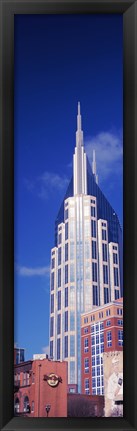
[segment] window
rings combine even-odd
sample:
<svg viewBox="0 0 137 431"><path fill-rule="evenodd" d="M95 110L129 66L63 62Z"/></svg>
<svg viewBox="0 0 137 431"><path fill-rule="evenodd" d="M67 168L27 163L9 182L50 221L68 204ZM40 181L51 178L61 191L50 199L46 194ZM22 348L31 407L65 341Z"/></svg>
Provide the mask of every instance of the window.
<svg viewBox="0 0 137 431"><path fill-rule="evenodd" d="M106 325L106 326L110 326L111 325L111 321L109 320L107 320Z"/></svg>
<svg viewBox="0 0 137 431"><path fill-rule="evenodd" d="M111 347L112 345L112 334L110 330L108 333L107 331L107 347Z"/></svg>
<svg viewBox="0 0 137 431"><path fill-rule="evenodd" d="M116 267L114 267L114 284L115 286L119 286L119 281L118 272L118 268Z"/></svg>
<svg viewBox="0 0 137 431"><path fill-rule="evenodd" d="M95 354L95 347L92 347L92 356L96 355ZM94 344L95 344L95 343L94 342Z"/></svg>
<svg viewBox="0 0 137 431"><path fill-rule="evenodd" d="M92 315L91 317L91 321L94 321L95 319L95 315Z"/></svg>
<svg viewBox="0 0 137 431"><path fill-rule="evenodd" d="M96 370L94 366L92 369L92 377L95 377L96 374L95 373Z"/></svg>
<svg viewBox="0 0 137 431"><path fill-rule="evenodd" d="M95 345L95 336L92 336L91 338L92 346Z"/></svg>
<svg viewBox="0 0 137 431"><path fill-rule="evenodd" d="M54 317L51 317L50 320L50 336L51 338L54 334L53 330L54 328Z"/></svg>
<svg viewBox="0 0 137 431"><path fill-rule="evenodd" d="M65 307L69 306L68 305L68 287L66 287L65 290Z"/></svg>
<svg viewBox="0 0 137 431"><path fill-rule="evenodd" d="M34 410L34 401L32 401L31 407L31 411L33 414Z"/></svg>
<svg viewBox="0 0 137 431"><path fill-rule="evenodd" d="M51 290L54 290L54 272L52 272L51 275Z"/></svg>
<svg viewBox="0 0 137 431"><path fill-rule="evenodd" d="M84 363L85 366L85 373L89 373L89 358L85 358L85 362L84 360L85 364Z"/></svg>
<svg viewBox="0 0 137 431"><path fill-rule="evenodd" d="M86 378L85 381L85 391L88 390L89 390L89 379Z"/></svg>
<svg viewBox="0 0 137 431"><path fill-rule="evenodd" d="M106 231L105 229L102 229L102 240L107 240Z"/></svg>
<svg viewBox="0 0 137 431"><path fill-rule="evenodd" d="M123 314L122 309L118 308L117 310L117 314L120 315L122 315Z"/></svg>
<svg viewBox="0 0 137 431"><path fill-rule="evenodd" d="M103 280L104 284L108 284L108 266L107 265L103 265Z"/></svg>
<svg viewBox="0 0 137 431"><path fill-rule="evenodd" d="M98 305L98 287L93 285L93 305Z"/></svg>
<svg viewBox="0 0 137 431"><path fill-rule="evenodd" d="M96 389L92 389L92 395L96 395Z"/></svg>
<svg viewBox="0 0 137 431"><path fill-rule="evenodd" d="M84 328L84 332L85 334L88 333L88 328Z"/></svg>
<svg viewBox="0 0 137 431"><path fill-rule="evenodd" d="M88 339L89 338L85 338L84 343L84 351L87 352L88 352L89 347L87 346L89 346Z"/></svg>
<svg viewBox="0 0 137 431"><path fill-rule="evenodd" d="M94 204L95 206L95 199L91 199L91 204Z"/></svg>
<svg viewBox="0 0 137 431"><path fill-rule="evenodd" d="M68 311L65 311L65 332L69 331L68 330Z"/></svg>
<svg viewBox="0 0 137 431"><path fill-rule="evenodd" d="M65 220L68 219L68 209L69 208L65 209Z"/></svg>
<svg viewBox="0 0 137 431"><path fill-rule="evenodd" d="M95 220L91 220L91 231L92 237L96 237L96 221Z"/></svg>
<svg viewBox="0 0 137 431"><path fill-rule="evenodd" d="M62 309L61 308L61 291L58 291L58 310Z"/></svg>
<svg viewBox="0 0 137 431"><path fill-rule="evenodd" d="M57 341L57 360L60 360L60 338L58 338Z"/></svg>
<svg viewBox="0 0 137 431"><path fill-rule="evenodd" d="M92 359L92 366L95 366L95 356L93 356Z"/></svg>
<svg viewBox="0 0 137 431"><path fill-rule="evenodd" d="M113 253L113 264L118 264L118 255L115 253Z"/></svg>
<svg viewBox="0 0 137 431"><path fill-rule="evenodd" d="M61 287L61 269L62 268L58 269L58 287Z"/></svg>
<svg viewBox="0 0 137 431"><path fill-rule="evenodd" d="M73 356L71 357L75 356L75 336L74 335L70 335L70 356Z"/></svg>
<svg viewBox="0 0 137 431"><path fill-rule="evenodd" d="M65 223L65 240L69 239L68 238L68 223Z"/></svg>
<svg viewBox="0 0 137 431"><path fill-rule="evenodd" d="M104 329L104 325L102 321L100 324L100 330L103 330Z"/></svg>
<svg viewBox="0 0 137 431"><path fill-rule="evenodd" d="M96 380L93 376L92 381L92 386L93 388L96 387Z"/></svg>
<svg viewBox="0 0 137 431"><path fill-rule="evenodd" d="M100 363L100 356L98 356L100 355L96 356L96 365L99 365Z"/></svg>
<svg viewBox="0 0 137 431"><path fill-rule="evenodd" d="M118 344L119 346L123 346L123 330L118 330Z"/></svg>
<svg viewBox="0 0 137 431"><path fill-rule="evenodd" d="M92 262L92 280L96 282L97 282L97 263L96 262Z"/></svg>
<svg viewBox="0 0 137 431"><path fill-rule="evenodd" d="M118 325L124 326L123 325L123 320L118 320Z"/></svg>
<svg viewBox="0 0 137 431"><path fill-rule="evenodd" d="M73 330L71 331L75 330L75 312L70 310L70 331Z"/></svg>
<svg viewBox="0 0 137 431"><path fill-rule="evenodd" d="M105 287L104 290L104 302L105 304L109 302L109 289Z"/></svg>
<svg viewBox="0 0 137 431"><path fill-rule="evenodd" d="M103 312L99 312L99 318L103 318Z"/></svg>
<svg viewBox="0 0 137 431"><path fill-rule="evenodd" d="M95 211L95 206L91 206L91 217L95 217L96 216Z"/></svg>
<svg viewBox="0 0 137 431"><path fill-rule="evenodd" d="M104 351L104 344L101 344L101 353L105 352Z"/></svg>
<svg viewBox="0 0 137 431"><path fill-rule="evenodd" d="M51 294L51 313L55 312L54 311L54 294Z"/></svg>
<svg viewBox="0 0 137 431"><path fill-rule="evenodd" d="M113 246L113 250L117 250L117 246Z"/></svg>
<svg viewBox="0 0 137 431"><path fill-rule="evenodd" d="M58 265L61 265L61 247L59 247L58 250Z"/></svg>
<svg viewBox="0 0 137 431"><path fill-rule="evenodd" d="M53 358L53 341L50 341L50 358Z"/></svg>
<svg viewBox="0 0 137 431"><path fill-rule="evenodd" d="M99 324L96 324L96 332L100 331L99 330Z"/></svg>
<svg viewBox="0 0 137 431"><path fill-rule="evenodd" d="M106 227L106 223L104 222L102 222L102 227Z"/></svg>
<svg viewBox="0 0 137 431"><path fill-rule="evenodd" d="M69 393L75 393L75 388L69 388Z"/></svg>
<svg viewBox="0 0 137 431"><path fill-rule="evenodd" d="M85 317L84 319L84 323L88 323L88 317Z"/></svg>
<svg viewBox="0 0 137 431"><path fill-rule="evenodd" d="M23 375L23 386L25 386L29 385L29 372L24 372Z"/></svg>
<svg viewBox="0 0 137 431"><path fill-rule="evenodd" d="M60 334L61 330L61 314L58 314L57 317L57 334Z"/></svg>
<svg viewBox="0 0 137 431"><path fill-rule="evenodd" d="M92 241L92 259L97 259L97 254L96 245L96 241Z"/></svg>
<svg viewBox="0 0 137 431"><path fill-rule="evenodd" d="M68 265L65 265L65 284L69 283L68 282Z"/></svg>
<svg viewBox="0 0 137 431"><path fill-rule="evenodd" d="M100 343L103 343L104 341L104 334L102 332L100 335Z"/></svg>
<svg viewBox="0 0 137 431"><path fill-rule="evenodd" d="M119 290L115 289L115 300L119 299Z"/></svg>
<svg viewBox="0 0 137 431"><path fill-rule="evenodd" d="M107 244L103 243L102 246L103 262L104 261L108 262L107 261Z"/></svg>
<svg viewBox="0 0 137 431"><path fill-rule="evenodd" d="M99 354L99 345L97 345L96 348L96 354Z"/></svg>
<svg viewBox="0 0 137 431"><path fill-rule="evenodd" d="M24 412L26 412L30 413L29 399L28 396L25 396L24 399Z"/></svg>
<svg viewBox="0 0 137 431"><path fill-rule="evenodd" d="M70 265L70 282L74 282L75 278L74 268L74 264L72 262Z"/></svg>
<svg viewBox="0 0 137 431"><path fill-rule="evenodd" d="M65 350L64 355L66 359L68 356L68 336L65 336L65 341L64 346Z"/></svg>
<svg viewBox="0 0 137 431"><path fill-rule="evenodd" d="M108 316L112 313L110 313L110 309L109 309L107 310L106 311L106 316Z"/></svg>
<svg viewBox="0 0 137 431"><path fill-rule="evenodd" d="M65 261L69 260L68 259L68 243L66 243L65 246Z"/></svg>
<svg viewBox="0 0 137 431"><path fill-rule="evenodd" d="M55 267L55 258L52 258L51 263L51 268L54 269Z"/></svg>
<svg viewBox="0 0 137 431"><path fill-rule="evenodd" d="M99 335L96 335L96 344L99 344Z"/></svg>
<svg viewBox="0 0 137 431"><path fill-rule="evenodd" d="M91 333L94 333L95 328L94 325L91 325Z"/></svg>
<svg viewBox="0 0 137 431"><path fill-rule="evenodd" d="M59 233L58 238L58 245L61 244L62 240L62 235L63 234Z"/></svg>
<svg viewBox="0 0 137 431"><path fill-rule="evenodd" d="M100 377L97 377L97 387L100 387Z"/></svg>

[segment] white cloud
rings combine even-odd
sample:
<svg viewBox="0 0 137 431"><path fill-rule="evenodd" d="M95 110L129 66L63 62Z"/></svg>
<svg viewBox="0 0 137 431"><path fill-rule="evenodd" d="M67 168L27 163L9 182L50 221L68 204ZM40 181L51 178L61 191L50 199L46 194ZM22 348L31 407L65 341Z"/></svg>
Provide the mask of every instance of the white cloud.
<svg viewBox="0 0 137 431"><path fill-rule="evenodd" d="M44 347L42 347L42 353L44 353L48 355L48 357L50 352L49 345L48 345Z"/></svg>
<svg viewBox="0 0 137 431"><path fill-rule="evenodd" d="M89 159L90 163L92 163L93 151L94 148L96 153L97 172L99 175L99 180L106 180L112 174L120 174L121 171L122 173L122 156L123 152L122 143L122 133L120 132L118 133L109 131L107 132L101 132L97 135L96 136L89 139L85 142L85 149Z"/></svg>
<svg viewBox="0 0 137 431"><path fill-rule="evenodd" d="M69 180L68 179L65 175L60 175L58 174L45 171L42 175L38 177L34 180L25 179L24 181L27 189L31 192L36 194L39 198L44 199L48 199L46 198L50 197L51 192L63 191L67 188Z"/></svg>
<svg viewBox="0 0 137 431"><path fill-rule="evenodd" d="M16 265L15 266L15 271L16 271L18 275L26 277L41 276L47 276L49 275L50 267L48 266L41 267L37 267L33 268L24 266Z"/></svg>

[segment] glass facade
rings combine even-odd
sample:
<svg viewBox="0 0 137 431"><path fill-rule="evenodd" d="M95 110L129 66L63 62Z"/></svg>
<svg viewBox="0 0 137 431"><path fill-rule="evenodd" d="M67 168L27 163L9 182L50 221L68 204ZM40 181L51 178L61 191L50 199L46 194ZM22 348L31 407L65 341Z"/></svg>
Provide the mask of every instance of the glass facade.
<svg viewBox="0 0 137 431"><path fill-rule="evenodd" d="M77 384L79 393L81 389L81 314L90 310L94 307L108 303L111 297L110 291L113 284L113 296L117 299L123 294L122 280L122 233L118 218L115 212L105 197L96 181L96 175L92 173L92 169L86 156L82 142L82 135L81 131L77 130L76 137L76 144L73 167L73 174L56 219L55 224L55 239L54 256L51 252L51 272L50 287L51 291L50 308L51 313L50 320L50 337L54 337L50 342L50 354L54 359L62 360L67 359L68 363L68 383ZM98 394L102 394L102 385L100 355L103 351L104 342L100 325L99 332L92 341L92 347L94 353L92 358L93 374L95 381L95 385L94 389ZM112 259L113 269L113 283L110 279L110 263ZM84 353L89 351L88 338L85 338ZM86 394L89 390L89 382L86 378L85 383ZM84 368L88 370L87 361ZM106 342L111 343L110 338ZM97 370L93 369L98 366Z"/></svg>

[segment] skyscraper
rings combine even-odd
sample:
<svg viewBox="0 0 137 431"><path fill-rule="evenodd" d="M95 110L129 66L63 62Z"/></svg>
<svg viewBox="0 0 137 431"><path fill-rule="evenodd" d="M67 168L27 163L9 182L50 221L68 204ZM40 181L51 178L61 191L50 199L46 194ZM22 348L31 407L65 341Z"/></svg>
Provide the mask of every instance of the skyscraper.
<svg viewBox="0 0 137 431"><path fill-rule="evenodd" d="M81 313L85 313L110 302L123 296L122 275L122 234L120 224L117 215L103 194L98 185L98 177L96 171L95 150L93 153L93 158L92 169L89 163L84 147L80 108L80 103L78 103L77 125L76 138L76 145L73 157L73 175L55 222L55 246L51 251L50 303L50 356L55 360L68 360L68 383L71 391L81 391L81 336L80 331Z"/></svg>

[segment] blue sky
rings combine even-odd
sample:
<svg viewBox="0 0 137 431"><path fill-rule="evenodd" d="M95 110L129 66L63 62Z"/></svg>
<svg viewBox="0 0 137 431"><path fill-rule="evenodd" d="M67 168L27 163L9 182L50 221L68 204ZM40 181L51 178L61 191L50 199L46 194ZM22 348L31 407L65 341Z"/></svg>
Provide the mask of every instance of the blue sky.
<svg viewBox="0 0 137 431"><path fill-rule="evenodd" d="M75 144L77 102L81 101L82 124L86 151L91 161L92 149L96 149L97 169L99 177L99 185L117 213L122 225L122 151L123 103L122 99L123 73L122 42L123 38L122 15L16 15L15 20L15 74L14 87L15 101L14 154L15 204L14 218L15 222L15 245L14 249L15 265L15 344L26 349L25 358L30 359L34 353L47 352L49 326L49 278L50 250L54 245L54 222L72 173L72 160Z"/></svg>

